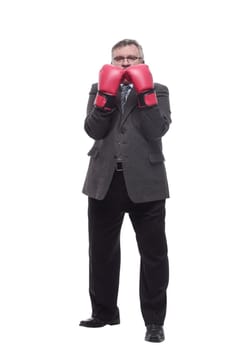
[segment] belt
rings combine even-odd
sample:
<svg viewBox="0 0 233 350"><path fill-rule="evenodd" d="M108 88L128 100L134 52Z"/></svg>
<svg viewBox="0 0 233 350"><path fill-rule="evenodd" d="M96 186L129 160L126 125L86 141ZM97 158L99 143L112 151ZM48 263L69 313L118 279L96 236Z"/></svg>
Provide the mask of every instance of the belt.
<svg viewBox="0 0 233 350"><path fill-rule="evenodd" d="M122 172L123 170L123 163L121 162L116 162L115 170L118 172Z"/></svg>

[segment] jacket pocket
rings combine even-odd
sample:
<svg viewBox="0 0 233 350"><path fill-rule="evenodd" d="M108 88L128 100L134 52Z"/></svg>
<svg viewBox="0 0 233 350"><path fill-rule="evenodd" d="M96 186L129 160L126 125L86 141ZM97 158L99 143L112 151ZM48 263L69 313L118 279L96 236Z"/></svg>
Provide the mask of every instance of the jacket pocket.
<svg viewBox="0 0 233 350"><path fill-rule="evenodd" d="M165 160L164 155L161 153L150 153L149 155L149 159L150 163L155 164L155 163L164 162Z"/></svg>
<svg viewBox="0 0 233 350"><path fill-rule="evenodd" d="M89 156L93 158L96 158L98 156L99 152L98 148L94 146L95 147L92 147L88 153L87 152L88 156Z"/></svg>

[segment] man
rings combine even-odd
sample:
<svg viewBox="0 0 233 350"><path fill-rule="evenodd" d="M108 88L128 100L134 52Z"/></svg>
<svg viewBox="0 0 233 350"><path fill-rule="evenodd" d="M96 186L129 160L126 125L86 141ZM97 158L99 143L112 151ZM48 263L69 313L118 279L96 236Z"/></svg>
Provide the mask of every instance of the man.
<svg viewBox="0 0 233 350"><path fill-rule="evenodd" d="M112 63L104 65L100 71L98 84L93 84L90 92L85 123L85 132L96 141L89 152L90 161L83 189L84 194L88 195L89 247L89 290L92 307L92 317L80 322L80 326L91 327L101 327L107 325L115 325L120 323L119 310L117 304L120 264L120 232L125 212L128 213L135 231L141 259L140 282L140 302L142 314L146 328L145 341L160 342L164 340L164 331L163 327L166 313L166 292L168 284L168 266L167 245L165 233L165 200L169 197L169 193L161 139L168 130L171 122L168 89L163 85L154 82L148 66L144 62L143 50L136 40L125 39L114 45L112 49ZM120 91L128 90L123 96Z"/></svg>

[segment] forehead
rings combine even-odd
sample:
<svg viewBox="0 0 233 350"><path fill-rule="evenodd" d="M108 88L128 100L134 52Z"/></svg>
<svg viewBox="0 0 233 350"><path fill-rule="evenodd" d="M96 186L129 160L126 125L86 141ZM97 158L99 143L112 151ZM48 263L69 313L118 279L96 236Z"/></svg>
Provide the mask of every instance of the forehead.
<svg viewBox="0 0 233 350"><path fill-rule="evenodd" d="M131 55L138 56L139 54L139 48L138 50L137 46L133 45L128 45L126 46L114 49L113 52L113 56L120 56L124 55L122 56Z"/></svg>

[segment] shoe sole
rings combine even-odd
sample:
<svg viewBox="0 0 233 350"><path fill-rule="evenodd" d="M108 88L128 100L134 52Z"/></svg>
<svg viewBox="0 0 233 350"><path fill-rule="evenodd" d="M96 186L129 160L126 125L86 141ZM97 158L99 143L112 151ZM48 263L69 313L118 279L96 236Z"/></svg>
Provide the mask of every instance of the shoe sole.
<svg viewBox="0 0 233 350"><path fill-rule="evenodd" d="M151 338L147 337L149 338L145 337L145 341L159 343L164 341L165 339L166 338L162 338L158 339L157 337L149 337Z"/></svg>
<svg viewBox="0 0 233 350"><path fill-rule="evenodd" d="M84 322L80 322L79 326L82 326L88 328L100 328L108 325L112 326L115 325L119 325L120 323L120 321L118 320L114 321L113 321L109 323L97 324L93 325L92 323L92 325L88 325L88 323Z"/></svg>
<svg viewBox="0 0 233 350"><path fill-rule="evenodd" d="M115 325L119 325L120 323L120 321L118 320L116 321L114 321L110 323L107 323L107 325L111 325L111 326Z"/></svg>

